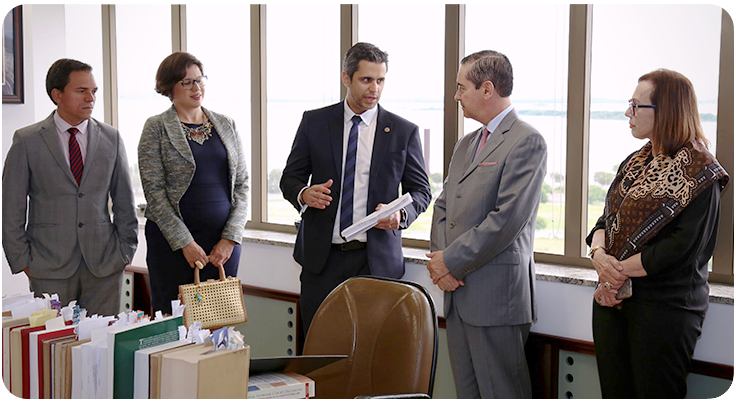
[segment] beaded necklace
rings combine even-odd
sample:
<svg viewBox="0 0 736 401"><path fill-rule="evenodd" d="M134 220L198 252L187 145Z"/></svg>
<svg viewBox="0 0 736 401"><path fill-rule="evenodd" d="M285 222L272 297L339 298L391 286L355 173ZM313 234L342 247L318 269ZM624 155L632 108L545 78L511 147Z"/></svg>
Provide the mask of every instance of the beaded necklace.
<svg viewBox="0 0 736 401"><path fill-rule="evenodd" d="M204 122L202 125L193 128L188 126L184 123L180 122L185 135L188 139L197 143L201 145L212 136L211 131L213 127L206 114L204 116Z"/></svg>

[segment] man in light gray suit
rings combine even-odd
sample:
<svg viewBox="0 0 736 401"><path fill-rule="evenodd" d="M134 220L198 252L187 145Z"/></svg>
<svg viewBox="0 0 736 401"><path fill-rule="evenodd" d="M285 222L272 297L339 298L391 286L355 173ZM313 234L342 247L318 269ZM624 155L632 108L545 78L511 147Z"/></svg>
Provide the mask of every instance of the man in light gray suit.
<svg viewBox="0 0 736 401"><path fill-rule="evenodd" d="M463 59L458 73L455 99L461 103L465 116L485 125L472 134L465 136L456 144L443 191L434 204L434 210L428 268L434 283L445 292L444 305L449 351L458 398L532 398L531 382L523 348L532 324L536 319L535 274L533 255L534 232L542 184L546 173L546 145L542 136L532 127L519 119L509 99L513 85L512 67L506 56L494 51L481 51Z"/></svg>
<svg viewBox="0 0 736 401"><path fill-rule="evenodd" d="M89 65L75 60L61 58L51 66L46 77L47 93L58 108L45 120L16 131L5 162L2 179L2 243L12 274L25 272L35 293L57 293L63 306L73 299L90 314L95 313L109 315L119 313L123 270L131 261L137 246L138 221L136 216L128 163L122 139L117 129L91 118L97 87ZM110 216L109 199L114 219Z"/></svg>

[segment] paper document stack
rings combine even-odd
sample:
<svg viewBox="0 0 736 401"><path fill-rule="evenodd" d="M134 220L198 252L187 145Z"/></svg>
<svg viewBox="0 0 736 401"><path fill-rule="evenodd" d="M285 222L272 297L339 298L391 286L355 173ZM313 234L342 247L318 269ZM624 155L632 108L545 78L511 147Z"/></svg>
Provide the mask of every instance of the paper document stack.
<svg viewBox="0 0 736 401"><path fill-rule="evenodd" d="M410 193L406 193L382 208L374 212L350 226L341 232L341 236L347 241L351 240L362 233L365 232L376 225L378 220L389 216L413 202Z"/></svg>
<svg viewBox="0 0 736 401"><path fill-rule="evenodd" d="M293 399L302 398L311 398L315 396L315 384L313 380L305 376L295 373L285 373L266 373L249 376L247 399L254 399L279 398L289 398Z"/></svg>

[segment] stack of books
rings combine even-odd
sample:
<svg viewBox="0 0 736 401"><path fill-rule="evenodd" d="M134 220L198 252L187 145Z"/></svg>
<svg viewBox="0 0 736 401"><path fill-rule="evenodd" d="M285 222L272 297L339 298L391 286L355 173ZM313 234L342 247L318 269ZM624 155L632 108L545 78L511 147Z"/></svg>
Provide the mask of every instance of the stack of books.
<svg viewBox="0 0 736 401"><path fill-rule="evenodd" d="M216 347L213 342L195 344L186 334L181 316L151 320L137 312L122 313L116 317L93 316L67 320L59 309L34 309L31 315L23 317L3 316L2 344L3 348L3 382L10 392L20 398L33 399L71 398L78 399L102 399L217 398L305 398L314 396L314 382L302 375L277 373L252 377L249 386L250 346L241 343L238 347Z"/></svg>

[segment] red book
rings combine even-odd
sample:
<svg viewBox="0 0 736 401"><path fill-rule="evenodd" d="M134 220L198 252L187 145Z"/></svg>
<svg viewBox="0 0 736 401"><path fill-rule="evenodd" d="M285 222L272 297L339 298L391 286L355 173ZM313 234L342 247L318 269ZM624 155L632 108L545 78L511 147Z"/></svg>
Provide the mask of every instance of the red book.
<svg viewBox="0 0 736 401"><path fill-rule="evenodd" d="M68 327L66 328L53 330L38 334L37 339L35 344L30 344L29 347L36 346L37 360L37 366L33 366L38 371L38 396L33 398L42 398L43 390L43 378L44 374L43 367L43 340L53 338L67 336L73 334L75 327ZM36 396L36 394L29 394L29 396ZM30 390L30 377L29 379L29 392Z"/></svg>
<svg viewBox="0 0 736 401"><path fill-rule="evenodd" d="M40 326L21 330L22 356L22 376L23 380L22 393L24 399L30 399L30 370L29 347L29 334L36 331L45 330L45 326Z"/></svg>

